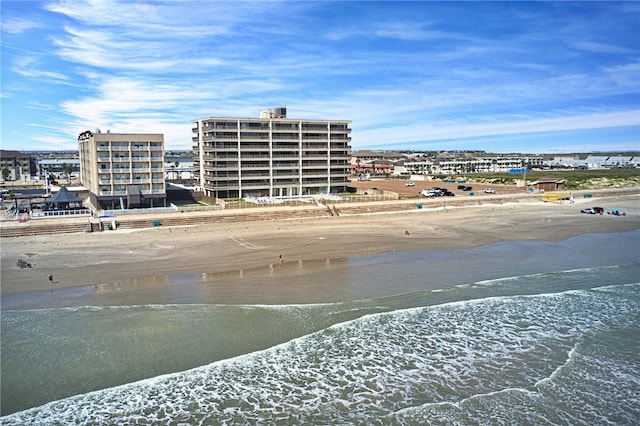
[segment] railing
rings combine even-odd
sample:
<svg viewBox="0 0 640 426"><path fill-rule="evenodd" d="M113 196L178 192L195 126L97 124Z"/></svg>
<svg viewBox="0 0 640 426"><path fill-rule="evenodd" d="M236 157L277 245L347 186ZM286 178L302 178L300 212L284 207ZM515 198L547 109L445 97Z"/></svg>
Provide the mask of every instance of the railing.
<svg viewBox="0 0 640 426"><path fill-rule="evenodd" d="M72 210L55 210L36 212L31 212L31 218L36 219L56 217L64 217L75 216L73 217L82 216L92 216L92 211L89 209L76 209Z"/></svg>
<svg viewBox="0 0 640 426"><path fill-rule="evenodd" d="M176 206L172 203L171 205L177 209L175 210L188 212L191 211L200 211L217 210L221 210L225 208L226 207L222 204L214 205L202 205L194 206L196 205L182 206Z"/></svg>
<svg viewBox="0 0 640 426"><path fill-rule="evenodd" d="M163 213L175 212L179 209L173 204L169 207L140 208L138 209L125 209L103 210L99 210L99 216L108 216L123 215L140 214Z"/></svg>

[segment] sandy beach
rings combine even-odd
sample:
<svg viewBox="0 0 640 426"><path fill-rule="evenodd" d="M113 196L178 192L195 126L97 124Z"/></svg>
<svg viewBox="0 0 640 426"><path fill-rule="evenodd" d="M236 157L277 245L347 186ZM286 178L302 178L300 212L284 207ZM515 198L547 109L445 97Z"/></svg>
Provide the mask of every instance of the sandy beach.
<svg viewBox="0 0 640 426"><path fill-rule="evenodd" d="M578 200L574 203L510 202L499 205L478 206L306 219L275 220L103 232L32 236L2 239L1 290L3 296L42 291L56 291L88 288L104 296L93 301L98 304L115 304L145 300L153 304L153 295L167 288L169 275L187 277L202 276L204 281L217 282L202 302L236 303L321 302L344 298L366 297L366 294L339 295L331 287L330 274L338 271L340 263L351 257L389 252L471 248L507 240L534 240L559 241L585 233L621 232L640 228L640 195ZM580 214L580 209L592 205L615 206L628 209L626 216ZM304 277L310 274L325 274L327 285L304 287ZM33 267L21 269L15 266L18 257L29 261ZM390 295L394 292L393 284L372 284L386 287ZM53 277L53 285L47 280L50 273ZM265 277L271 277L265 290ZM292 290L292 281L300 284Z"/></svg>

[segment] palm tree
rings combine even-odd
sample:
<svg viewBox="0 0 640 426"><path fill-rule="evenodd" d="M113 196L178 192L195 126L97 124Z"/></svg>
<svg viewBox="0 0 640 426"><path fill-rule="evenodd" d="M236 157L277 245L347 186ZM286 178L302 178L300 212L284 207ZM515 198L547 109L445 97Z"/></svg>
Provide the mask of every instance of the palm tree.
<svg viewBox="0 0 640 426"><path fill-rule="evenodd" d="M65 163L63 163L62 166L62 170L68 182L69 184L70 182L70 176L73 171L73 166L69 164Z"/></svg>

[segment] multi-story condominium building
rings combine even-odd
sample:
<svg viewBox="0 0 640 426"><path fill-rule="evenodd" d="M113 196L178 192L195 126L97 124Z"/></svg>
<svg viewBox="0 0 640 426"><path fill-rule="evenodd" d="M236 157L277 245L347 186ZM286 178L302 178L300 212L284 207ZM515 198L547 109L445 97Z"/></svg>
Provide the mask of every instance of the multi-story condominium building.
<svg viewBox="0 0 640 426"><path fill-rule="evenodd" d="M444 159L427 160L421 161L408 161L404 163L402 170L403 174L441 174L450 175L476 173L504 173L514 169L518 169L526 166L529 167L535 166L540 168L542 164L542 157L488 157L484 158Z"/></svg>
<svg viewBox="0 0 640 426"><path fill-rule="evenodd" d="M97 208L108 209L158 207L166 205L166 195L164 175L164 134L140 134L94 133L86 131L78 135L80 167L80 181L89 190L91 203Z"/></svg>
<svg viewBox="0 0 640 426"><path fill-rule="evenodd" d="M17 151L7 150L0 150L0 170L2 174L2 179L18 180L27 179L36 174L35 159L29 155Z"/></svg>
<svg viewBox="0 0 640 426"><path fill-rule="evenodd" d="M286 197L306 195L336 193L345 191L349 183L350 120L310 120L286 119L286 108L276 108L261 112L260 118L221 118L213 117L194 120L194 169L203 195L208 198L241 198L249 196Z"/></svg>

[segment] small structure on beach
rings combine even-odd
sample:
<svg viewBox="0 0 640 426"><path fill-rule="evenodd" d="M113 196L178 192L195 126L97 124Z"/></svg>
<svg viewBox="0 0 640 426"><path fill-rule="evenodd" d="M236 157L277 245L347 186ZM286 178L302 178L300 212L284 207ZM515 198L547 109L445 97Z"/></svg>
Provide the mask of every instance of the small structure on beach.
<svg viewBox="0 0 640 426"><path fill-rule="evenodd" d="M59 191L49 198L46 202L50 208L68 209L83 208L82 204L83 200L79 197L73 194L64 186L61 186Z"/></svg>
<svg viewBox="0 0 640 426"><path fill-rule="evenodd" d="M544 178L529 184L534 188L539 191L556 191L564 189L565 180L558 178Z"/></svg>

